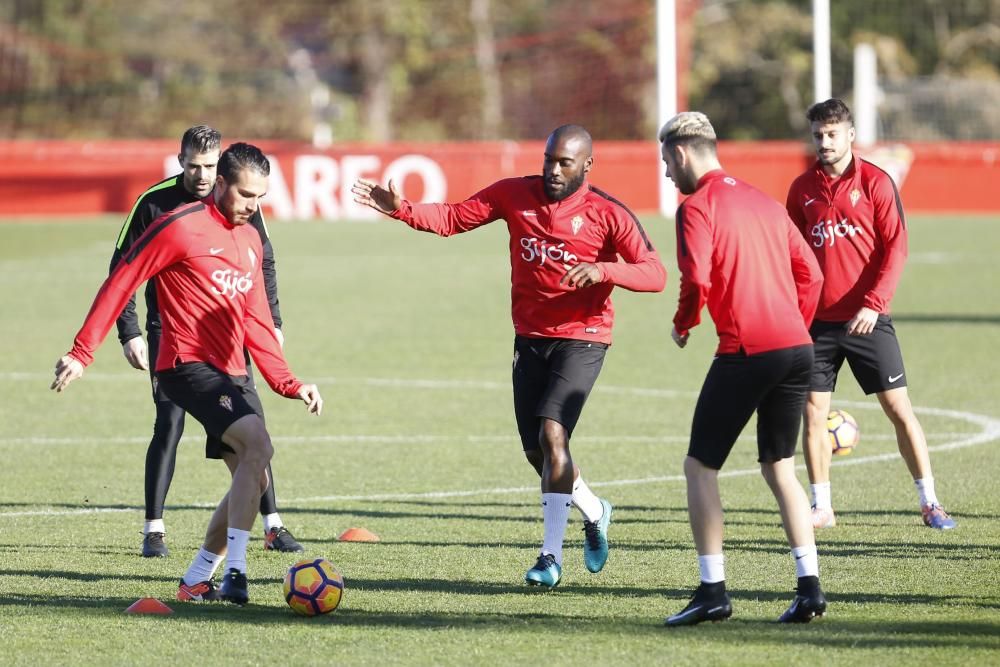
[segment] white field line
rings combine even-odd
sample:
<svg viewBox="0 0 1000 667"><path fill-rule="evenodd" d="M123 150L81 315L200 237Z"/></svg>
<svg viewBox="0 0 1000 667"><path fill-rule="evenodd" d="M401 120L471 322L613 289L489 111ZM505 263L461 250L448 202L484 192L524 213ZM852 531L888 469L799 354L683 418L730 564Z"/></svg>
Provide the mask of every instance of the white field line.
<svg viewBox="0 0 1000 667"><path fill-rule="evenodd" d="M537 486L483 489L354 495L333 495L281 499L285 503L296 503L351 501L381 501L446 498L537 493ZM1000 419L963 411L934 408L914 407L917 414L925 414L965 421L979 427L981 431L977 433L940 434L955 439L927 448L932 452L951 451L980 445L1000 439ZM443 389L509 389L507 384L490 382L388 379L371 378L356 380L321 378L317 383L361 383L373 386L392 386L410 388ZM119 512L140 512L137 508L92 508L75 510L46 510L11 512L0 512L0 518L31 516L61 516L81 514ZM598 386L604 392L653 397L670 398L695 395L695 392L608 386ZM596 487L611 487L684 481L683 474L602 481L591 481L590 485ZM358 436L327 436L331 438L344 437L356 442L414 442L416 438L430 438L433 442L447 438L439 436L359 436L374 440L357 440ZM832 461L833 466L861 465L893 460L899 456L897 452L881 454ZM759 469L755 467L745 469L722 471L719 477L735 477L759 474ZM44 375L39 373L3 373L0 378L10 380L40 379ZM838 401L838 405L862 409L879 410L879 404L871 402ZM514 440L503 436L464 436L466 440L499 438ZM653 438L658 441L687 441L684 436ZM30 440L14 438L0 441L0 445ZM314 437L293 438L288 441L321 441ZM144 442L145 438L128 438L129 442ZM56 444L75 440L55 438ZM116 379L129 376L125 374L111 374ZM590 439L609 440L591 435ZM204 507L213 507L214 503L204 503ZM277 443L283 442L281 438L274 438ZM624 441L619 435L615 440Z"/></svg>
<svg viewBox="0 0 1000 667"><path fill-rule="evenodd" d="M312 444L359 444L418 445L449 442L478 444L483 443L508 443L520 442L517 434L483 435L412 434L408 435L343 434L339 435L272 436L272 440L276 445L289 446ZM148 444L150 436L82 437L60 437L29 436L21 437L0 438L0 446L10 445L49 446L98 446L112 445L131 446ZM573 438L573 443L621 443L625 444L686 443L689 439L688 435L662 435L634 436L610 435L606 436L588 435L579 435ZM956 432L925 433L926 438L931 441L964 438L978 433ZM864 434L864 441L895 441L895 434ZM203 443L206 436L184 435L180 443ZM755 441L753 433L739 436L740 441Z"/></svg>

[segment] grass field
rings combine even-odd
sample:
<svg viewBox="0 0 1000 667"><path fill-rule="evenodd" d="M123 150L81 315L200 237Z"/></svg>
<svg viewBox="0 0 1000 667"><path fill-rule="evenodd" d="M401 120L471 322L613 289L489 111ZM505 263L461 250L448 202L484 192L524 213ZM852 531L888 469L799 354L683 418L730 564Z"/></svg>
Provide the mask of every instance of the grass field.
<svg viewBox="0 0 1000 667"><path fill-rule="evenodd" d="M699 575L687 520L681 467L695 398L715 346L710 322L695 330L685 351L668 338L677 288L672 224L657 218L645 222L669 269L668 290L655 296L616 292L616 340L574 438L574 456L597 492L615 503L611 559L602 574L590 575L583 566L578 514L569 526L562 585L547 594L521 584L542 540L536 476L523 459L513 425L509 378L512 341L505 228L500 224L446 241L392 224L273 224L288 356L298 375L320 385L328 404L321 419L309 417L300 403L263 395L276 448L273 464L282 516L312 554L326 556L343 572L347 588L342 608L327 618L297 618L281 599L280 579L293 557L262 552L259 523L249 555L252 604L246 606L176 604L172 595L229 480L223 464L204 460L201 428L189 421L166 511L170 559L140 559L144 459L153 413L146 376L127 367L113 333L84 377L61 396L48 391L53 363L67 350L103 276L120 221L117 217L84 221L0 224L0 271L3 299L0 354L0 663L13 665L212 664L449 664L537 665L658 664L829 664L1000 665L1000 372L1000 292L996 288L1000 219L912 218L911 257L893 306L912 394L929 439L939 496L960 524L953 532L923 528L912 483L897 454L889 423L846 375L833 403L856 414L863 432L861 446L834 467L834 499L840 525L818 534L823 582L831 604L827 617L804 627L783 627L774 622L791 598L795 574L772 498L756 471L754 443L744 437L724 469L727 575L736 614L730 622L677 630L661 628L663 617L682 608ZM143 595L165 599L175 610L170 617L126 616L123 609ZM336 536L357 525L381 535L379 544L339 543Z"/></svg>

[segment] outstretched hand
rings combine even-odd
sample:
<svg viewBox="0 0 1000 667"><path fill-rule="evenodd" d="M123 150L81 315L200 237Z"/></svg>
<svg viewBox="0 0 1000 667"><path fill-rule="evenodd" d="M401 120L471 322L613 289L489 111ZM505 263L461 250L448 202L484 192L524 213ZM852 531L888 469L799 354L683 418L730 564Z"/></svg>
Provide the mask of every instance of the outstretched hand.
<svg viewBox="0 0 1000 667"><path fill-rule="evenodd" d="M322 411L323 401L317 386L313 384L308 384L301 387L298 393L299 398L307 404L308 413L313 414L320 415Z"/></svg>
<svg viewBox="0 0 1000 667"><path fill-rule="evenodd" d="M49 388L59 392L63 391L70 383L83 375L84 369L83 364L75 358L67 355L60 358L55 367L55 379Z"/></svg>
<svg viewBox="0 0 1000 667"><path fill-rule="evenodd" d="M393 181L389 180L387 189L372 181L358 178L352 187L353 198L356 203L365 205L385 214L391 213L399 208L402 203L402 198Z"/></svg>

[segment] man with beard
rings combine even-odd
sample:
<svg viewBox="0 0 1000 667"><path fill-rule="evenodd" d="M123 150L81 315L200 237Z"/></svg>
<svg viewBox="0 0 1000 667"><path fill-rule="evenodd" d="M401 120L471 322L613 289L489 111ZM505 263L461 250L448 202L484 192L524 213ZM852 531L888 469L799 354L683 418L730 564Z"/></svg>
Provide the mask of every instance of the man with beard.
<svg viewBox="0 0 1000 667"><path fill-rule="evenodd" d="M665 287L666 271L637 218L624 205L586 181L593 164L591 135L581 126L564 125L553 131L546 142L542 175L503 179L458 204L415 204L403 199L391 180L386 188L361 178L353 185L354 200L420 230L446 236L469 231L500 218L506 220L510 236L512 317L515 331L512 378L515 416L525 456L540 476L545 537L536 563L525 575L526 584L553 588L561 579L563 538L571 504L584 515L584 561L589 572L600 572L608 558L607 532L613 505L592 493L570 455L569 442L585 402L600 371L611 340L613 313L610 295L615 285L634 291L659 292Z"/></svg>
<svg viewBox="0 0 1000 667"><path fill-rule="evenodd" d="M128 299L142 282L156 275L156 293L164 326L155 368L158 385L169 399L201 422L209 436L205 457L223 459L232 473L232 483L209 522L204 543L179 584L177 599L184 601L224 600L241 605L248 603L246 548L262 494L269 484L267 469L273 449L255 388L247 372L245 350L249 351L270 388L284 397L302 399L311 414L321 414L323 402L316 385L305 385L290 372L277 339L265 292L261 261L263 249L259 234L248 224L267 190L270 164L256 146L237 142L221 154L214 188L208 196L162 215L141 236L103 284L69 352L57 361L52 389L60 392L81 376ZM212 575L225 558L226 572L221 587L216 591Z"/></svg>
<svg viewBox="0 0 1000 667"><path fill-rule="evenodd" d="M683 349L707 304L720 341L695 406L688 452L684 462L689 518L698 558L701 581L688 606L665 621L672 627L727 619L733 612L727 591L723 553L724 517L718 475L746 424L756 412L757 447L761 473L775 497L794 561L798 582L795 599L779 620L783 622L807 622L826 611L826 601L820 586L817 555L807 498L795 474L794 454L813 356L808 327L816 308L822 280L818 264L781 205L752 186L725 173L718 159L716 132L704 113L688 111L674 116L660 130L661 153L667 175L686 198L676 212L678 266L680 274L680 294L671 338Z"/></svg>
<svg viewBox="0 0 1000 667"><path fill-rule="evenodd" d="M222 136L219 130L199 124L190 128L183 134L178 159L182 172L151 186L134 204L118 236L110 267L112 272L151 224L164 213L207 197L214 189ZM152 393L156 413L152 437L147 449L145 464L145 519L141 552L143 557L166 557L169 553L165 540L164 506L175 468L177 449L184 430L185 412L159 388L154 371L151 371ZM148 348L142 337L133 294L116 323L125 358L137 370L149 370L148 358L157 358L162 331L154 278L147 283L145 291ZM303 548L284 525L278 511L270 465L267 477L272 481L261 498L260 511L264 525L265 549L284 552L302 552ZM258 232L263 248L261 263L265 290L279 343L283 343L282 320L279 311L274 253L263 218L258 208L248 222ZM247 371L253 381L248 357Z"/></svg>
<svg viewBox="0 0 1000 667"><path fill-rule="evenodd" d="M812 105L807 112L818 160L792 183L787 198L786 208L815 253L825 277L816 319L810 330L815 345L815 359L804 417L804 451L813 497L812 520L816 529L837 525L831 500L830 469L832 451L828 440L826 423L839 371L845 358L865 394L876 394L882 409L894 427L898 448L915 483L924 524L933 529L950 530L957 525L937 499L925 435L910 402L900 347L890 315L890 305L907 257L907 230L899 193L888 174L873 164L855 156L851 147L856 135L850 110L840 99L831 99Z"/></svg>

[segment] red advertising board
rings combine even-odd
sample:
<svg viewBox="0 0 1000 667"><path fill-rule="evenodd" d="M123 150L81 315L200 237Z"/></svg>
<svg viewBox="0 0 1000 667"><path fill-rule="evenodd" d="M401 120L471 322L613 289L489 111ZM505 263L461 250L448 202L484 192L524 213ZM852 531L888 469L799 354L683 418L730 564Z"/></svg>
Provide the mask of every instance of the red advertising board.
<svg viewBox="0 0 1000 667"><path fill-rule="evenodd" d="M428 201L457 201L501 177L540 173L543 148L542 142L343 144L322 151L303 144L265 141L258 143L272 159L272 175L264 209L270 218L292 220L338 220L370 217L373 213L354 204L349 195L351 183L359 176L384 182L391 178L400 183L407 198ZM67 216L127 212L146 187L177 171L175 141L108 141L104 142L0 141L0 216ZM997 180L1000 143L924 143L880 147L865 153L902 183L901 194L907 212L999 213L1000 201L991 194ZM658 182L663 172L656 142L597 142L591 181L640 213L658 211ZM807 144L796 142L722 142L719 149L721 161L730 173L757 185L782 202L790 181L812 161Z"/></svg>

